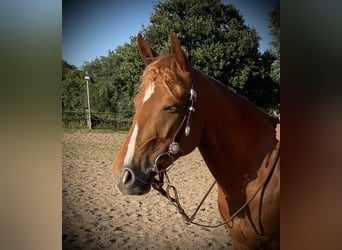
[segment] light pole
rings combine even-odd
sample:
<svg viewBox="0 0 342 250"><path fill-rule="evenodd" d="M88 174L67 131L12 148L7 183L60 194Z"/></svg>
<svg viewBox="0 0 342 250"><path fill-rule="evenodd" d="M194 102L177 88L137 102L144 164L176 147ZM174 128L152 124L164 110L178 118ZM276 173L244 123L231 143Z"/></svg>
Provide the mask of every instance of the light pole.
<svg viewBox="0 0 342 250"><path fill-rule="evenodd" d="M92 125L91 127L91 112L90 105L89 90L89 84L90 76L89 78L88 73L86 70L86 74L84 78L86 80L87 88L87 94L88 110L87 109L88 117L88 123L87 121L89 129L91 129Z"/></svg>

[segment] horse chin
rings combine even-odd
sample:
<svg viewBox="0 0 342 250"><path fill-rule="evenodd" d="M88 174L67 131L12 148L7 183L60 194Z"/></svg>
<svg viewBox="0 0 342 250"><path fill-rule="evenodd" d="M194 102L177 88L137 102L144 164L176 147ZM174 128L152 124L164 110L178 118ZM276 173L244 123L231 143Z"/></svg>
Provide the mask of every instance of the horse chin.
<svg viewBox="0 0 342 250"><path fill-rule="evenodd" d="M127 187L121 182L120 183L115 185L115 187L118 191L120 193L124 195L143 195L148 193L151 189L151 184L144 184Z"/></svg>

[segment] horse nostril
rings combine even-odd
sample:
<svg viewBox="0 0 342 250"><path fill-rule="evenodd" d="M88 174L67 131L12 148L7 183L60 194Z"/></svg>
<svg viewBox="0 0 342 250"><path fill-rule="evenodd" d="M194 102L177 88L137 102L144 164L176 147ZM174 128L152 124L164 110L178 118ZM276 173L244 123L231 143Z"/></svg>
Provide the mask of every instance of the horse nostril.
<svg viewBox="0 0 342 250"><path fill-rule="evenodd" d="M131 175L130 171L127 170L126 169L122 179L123 184L125 184L129 182L132 177L132 173Z"/></svg>

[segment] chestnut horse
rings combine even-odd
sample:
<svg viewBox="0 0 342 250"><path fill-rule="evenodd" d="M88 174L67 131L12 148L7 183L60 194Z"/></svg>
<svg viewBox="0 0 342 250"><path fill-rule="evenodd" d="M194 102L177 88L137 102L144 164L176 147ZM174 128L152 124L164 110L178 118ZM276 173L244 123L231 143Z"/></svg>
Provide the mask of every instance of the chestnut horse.
<svg viewBox="0 0 342 250"><path fill-rule="evenodd" d="M170 37L171 43L170 54L159 56L138 33L138 48L146 67L141 78L141 86L133 101L136 111L131 128L113 163L114 178L117 189L124 195L141 195L149 192L157 177L164 173L174 160L193 151L197 147L218 184L218 206L223 219L228 221L233 216L229 223L225 223L231 234L234 249L278 249L280 238L280 183L279 142L276 138L276 120L218 81L193 68L186 57L175 34L171 32Z"/></svg>

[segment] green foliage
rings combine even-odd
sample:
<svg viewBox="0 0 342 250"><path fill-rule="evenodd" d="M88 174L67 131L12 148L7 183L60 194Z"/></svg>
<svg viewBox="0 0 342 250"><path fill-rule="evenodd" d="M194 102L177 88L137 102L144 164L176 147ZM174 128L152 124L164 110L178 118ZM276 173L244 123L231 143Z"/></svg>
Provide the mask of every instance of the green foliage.
<svg viewBox="0 0 342 250"><path fill-rule="evenodd" d="M270 13L269 21L270 19L270 24L269 29L270 27L270 33L272 37L271 44L275 50L275 51L279 56L280 52L280 5L276 5L278 6Z"/></svg>
<svg viewBox="0 0 342 250"><path fill-rule="evenodd" d="M120 46L116 49L116 53L121 59L120 65L118 65L118 72L116 81L117 87L119 91L119 113L126 113L133 114L134 110L132 100L140 84L140 76L144 68L144 65L139 55L138 49L136 45L136 37L131 37L131 43L129 44L126 43L124 46Z"/></svg>
<svg viewBox="0 0 342 250"><path fill-rule="evenodd" d="M268 53L261 55L258 50L260 38L255 29L246 26L242 15L232 4L224 4L217 0L213 1L193 0L171 0L173 1L159 2L155 5L153 14L151 15L149 27L143 27L143 34L146 40L158 51L167 52L169 47L169 30L174 31L179 39L181 44L191 63L198 69L219 80L224 84L233 88L239 93L245 96L255 104L267 110L276 110L279 102L279 87L274 80L270 77L271 71L271 66L276 58Z"/></svg>
<svg viewBox="0 0 342 250"><path fill-rule="evenodd" d="M279 109L279 81L276 77L275 64L279 57L274 51L267 51L262 55L258 50L260 38L255 29L245 25L243 17L239 11L231 4L224 4L217 0L170 0L163 2L157 2L154 6L154 10L150 17L150 25L142 27L142 33L144 37L159 54L168 53L169 49L169 32L174 31L179 39L185 52L193 66L236 90L258 106L270 111ZM123 116L132 116L134 109L132 101L140 83L140 79L144 66L139 54L136 42L136 36L132 36L130 42L118 47L113 51L108 51L108 56L99 58L84 64L81 71L63 61L63 94L62 101L64 110L81 110L86 108L86 85L83 77L86 70L91 78L90 90L92 111L99 112L119 113ZM278 34L277 19L273 18L274 12L270 18L272 34ZM280 47L274 40L274 45Z"/></svg>
<svg viewBox="0 0 342 250"><path fill-rule="evenodd" d="M272 39L270 43L271 44L273 49L272 51L276 58L276 59L273 65L271 74L273 79L277 82L279 83L280 81L280 5L278 5L270 14L269 18L270 24L269 29L270 27L270 33L272 37Z"/></svg>
<svg viewBox="0 0 342 250"><path fill-rule="evenodd" d="M86 94L86 87L80 72L76 67L68 64L67 62L63 61L62 64L62 111L84 111L86 107L85 99L86 97L85 92Z"/></svg>
<svg viewBox="0 0 342 250"><path fill-rule="evenodd" d="M136 37L131 37L131 43L127 43L122 46L117 47L115 51L109 51L107 57L102 57L84 65L84 70L90 71L92 82L94 83L91 87L91 102L93 107L93 111L115 113L121 113L123 116L132 115L134 111L132 99L139 85L139 79L144 67L143 62L141 61L136 43Z"/></svg>

